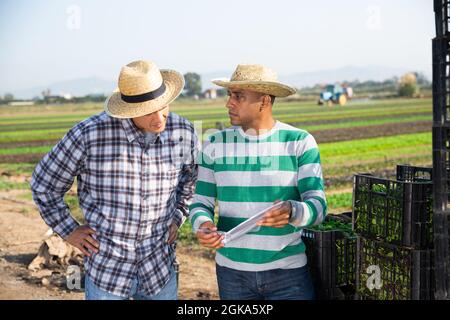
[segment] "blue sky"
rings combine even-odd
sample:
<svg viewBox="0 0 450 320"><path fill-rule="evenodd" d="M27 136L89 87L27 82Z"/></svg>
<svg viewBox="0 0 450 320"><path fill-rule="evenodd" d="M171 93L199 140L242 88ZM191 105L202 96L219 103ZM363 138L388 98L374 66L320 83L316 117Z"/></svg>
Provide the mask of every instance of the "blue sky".
<svg viewBox="0 0 450 320"><path fill-rule="evenodd" d="M173 68L182 72L193 71L201 73L225 70L233 70L238 63L261 63L270 66L281 74L288 74L334 68L351 65L378 65L424 71L431 76L431 39L435 36L432 0L344 0L340 1L326 0L238 0L216 1L208 0L172 1L112 1L0 0L0 92L37 86L59 81L95 76L107 79L115 79L121 66L133 60L144 58L153 60L162 68Z"/></svg>

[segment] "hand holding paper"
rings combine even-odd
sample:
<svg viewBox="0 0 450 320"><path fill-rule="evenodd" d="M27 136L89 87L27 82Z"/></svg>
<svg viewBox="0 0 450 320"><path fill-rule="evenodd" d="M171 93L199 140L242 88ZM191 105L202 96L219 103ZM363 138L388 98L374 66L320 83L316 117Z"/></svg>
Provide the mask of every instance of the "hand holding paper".
<svg viewBox="0 0 450 320"><path fill-rule="evenodd" d="M279 215L284 216L286 209L282 209L285 204L284 202L276 202L275 204L265 209L254 215L245 221L241 223L232 229L225 233L223 241L224 245L225 244L251 231L256 227L264 225L265 226L269 226L278 225L282 226L281 223L285 220L278 217ZM267 216L269 220L267 222L266 218ZM275 223L271 222L275 220Z"/></svg>
<svg viewBox="0 0 450 320"><path fill-rule="evenodd" d="M280 206L271 209L264 215L263 219L258 222L257 225L262 226L268 226L278 228L284 227L285 225L289 223L290 214L292 209L289 201L277 201L274 203L280 204Z"/></svg>
<svg viewBox="0 0 450 320"><path fill-rule="evenodd" d="M211 222L206 222L201 225L197 232L197 237L200 243L201 244L206 247L218 249L222 247L227 243L238 238L260 226L267 226L280 228L284 226L288 223L291 210L291 204L287 201L276 201L273 205L259 212L227 232L226 233L218 231L216 226Z"/></svg>
<svg viewBox="0 0 450 320"><path fill-rule="evenodd" d="M223 247L223 241L224 237L223 232L221 232L217 231L217 227L213 223L208 221L209 222L202 223L196 234L200 244L206 247L217 249Z"/></svg>

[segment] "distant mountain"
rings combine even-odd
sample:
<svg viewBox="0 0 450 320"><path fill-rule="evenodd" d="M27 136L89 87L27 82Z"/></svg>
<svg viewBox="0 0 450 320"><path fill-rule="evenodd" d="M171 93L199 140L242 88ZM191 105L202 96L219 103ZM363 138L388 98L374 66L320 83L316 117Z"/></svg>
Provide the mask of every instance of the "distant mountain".
<svg viewBox="0 0 450 320"><path fill-rule="evenodd" d="M91 77L87 78L82 78L66 81L58 82L45 86L39 86L27 89L11 91L16 98L32 98L36 96L41 96L41 92L46 89L50 89L52 95L70 94L74 96L82 96L90 94L107 94L113 91L117 86L116 81L101 79L97 77Z"/></svg>
<svg viewBox="0 0 450 320"><path fill-rule="evenodd" d="M396 76L400 76L409 71L421 71L402 68L397 68L372 65L368 66L349 66L333 69L310 72L286 74L279 75L279 79L284 82L298 88L320 84L357 80L362 81L372 80L381 81ZM36 96L41 96L42 91L49 88L54 95L63 94L70 94L76 96L83 96L89 94L103 93L108 94L117 87L116 80L107 80L96 77L89 77L54 83L46 86L39 86L32 88L21 90L7 90L3 92L0 91L0 95L10 91L16 98L32 98ZM233 71L215 71L201 74L202 84L203 90L216 86L211 83L212 78L230 77ZM431 80L431 74L425 74L425 75Z"/></svg>

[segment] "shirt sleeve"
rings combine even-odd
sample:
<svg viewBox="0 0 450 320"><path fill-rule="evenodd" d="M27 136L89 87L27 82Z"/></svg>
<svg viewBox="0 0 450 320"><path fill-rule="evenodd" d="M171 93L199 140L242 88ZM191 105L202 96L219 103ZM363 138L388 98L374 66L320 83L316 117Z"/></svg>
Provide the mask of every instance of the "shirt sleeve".
<svg viewBox="0 0 450 320"><path fill-rule="evenodd" d="M187 162L183 163L181 175L177 188L177 207L174 218L174 221L179 228L183 224L189 213L189 206L192 202L193 195L198 174L198 170L197 157L199 149L198 139L194 131L193 132L189 150L190 156Z"/></svg>
<svg viewBox="0 0 450 320"><path fill-rule="evenodd" d="M37 165L33 173L31 183L32 196L44 221L58 234L64 239L73 232L80 224L72 217L68 206L64 201L64 195L71 187L76 176L80 173L85 157L85 148L80 124L70 130L63 138Z"/></svg>
<svg viewBox="0 0 450 320"><path fill-rule="evenodd" d="M214 211L216 196L216 183L214 173L214 160L212 153L213 144L208 141L203 145L203 149L198 154L198 159L199 169L193 202L190 206L189 216L194 234L198 231L200 225L208 221L214 222Z"/></svg>
<svg viewBox="0 0 450 320"><path fill-rule="evenodd" d="M304 146L298 160L298 172L297 185L302 201L298 201L290 200L292 207L292 214L289 223L297 227L308 227L322 223L327 213L327 204L324 189L324 185L319 150L316 142L313 136L309 134L305 137Z"/></svg>

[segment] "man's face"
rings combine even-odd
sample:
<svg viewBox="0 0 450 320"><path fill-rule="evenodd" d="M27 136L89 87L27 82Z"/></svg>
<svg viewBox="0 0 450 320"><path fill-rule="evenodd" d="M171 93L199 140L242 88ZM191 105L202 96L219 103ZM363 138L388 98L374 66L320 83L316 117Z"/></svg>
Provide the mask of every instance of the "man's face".
<svg viewBox="0 0 450 320"><path fill-rule="evenodd" d="M144 132L161 133L165 128L169 111L169 105L168 105L157 111L140 117L132 118L132 120L137 127Z"/></svg>
<svg viewBox="0 0 450 320"><path fill-rule="evenodd" d="M238 89L228 89L228 95L229 97L226 106L228 109L228 114L232 125L247 127L260 116L260 112L259 112L261 104L262 94L255 92L246 90Z"/></svg>

